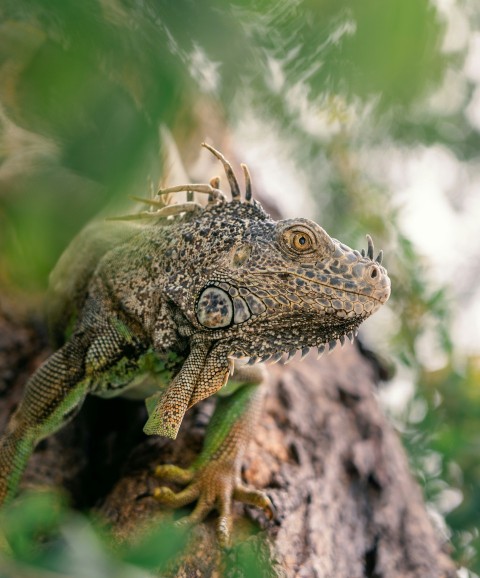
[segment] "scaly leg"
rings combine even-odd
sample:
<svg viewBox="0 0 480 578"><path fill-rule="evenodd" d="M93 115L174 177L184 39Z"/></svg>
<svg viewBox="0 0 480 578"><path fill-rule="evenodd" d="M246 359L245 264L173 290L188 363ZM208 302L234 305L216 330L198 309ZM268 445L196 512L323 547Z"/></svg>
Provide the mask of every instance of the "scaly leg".
<svg viewBox="0 0 480 578"><path fill-rule="evenodd" d="M120 323L117 319L111 324L94 312L88 323L83 325L64 346L50 356L28 381L24 397L21 404L11 418L0 441L0 506L14 497L28 460L38 442L58 430L70 420L79 410L97 375L121 357L124 345L129 341L125 331L119 332Z"/></svg>
<svg viewBox="0 0 480 578"><path fill-rule="evenodd" d="M219 346L211 347L209 342L193 342L190 353L179 372L165 391L159 392L146 400L149 411L149 418L144 427L144 432L149 435L161 435L175 439L186 411L200 401L214 394L224 386L228 378L230 370L230 364L225 347Z"/></svg>
<svg viewBox="0 0 480 578"><path fill-rule="evenodd" d="M86 387L82 381L83 375L81 360L74 344L69 343L55 353L37 370L28 383L24 399L10 421L0 443L0 504L7 502L14 497L27 462L38 441L60 428L82 403L86 393Z"/></svg>
<svg viewBox="0 0 480 578"><path fill-rule="evenodd" d="M231 505L233 499L262 508L266 511L269 517L273 517L273 505L265 493L246 486L241 482L240 471L243 457L261 412L264 393L260 384L263 374L259 366L249 368L241 368L235 381L244 380L244 384L239 386L233 394L219 399L216 410L209 424L202 453L189 469L184 469L171 465L161 465L156 468L155 475L162 479L188 486L177 494L167 487L158 487L154 492L154 498L163 504L176 508L197 500L196 507L183 523L197 523L204 519L212 509L216 508L220 514L217 525L217 532L220 544L225 547L230 542L232 523Z"/></svg>

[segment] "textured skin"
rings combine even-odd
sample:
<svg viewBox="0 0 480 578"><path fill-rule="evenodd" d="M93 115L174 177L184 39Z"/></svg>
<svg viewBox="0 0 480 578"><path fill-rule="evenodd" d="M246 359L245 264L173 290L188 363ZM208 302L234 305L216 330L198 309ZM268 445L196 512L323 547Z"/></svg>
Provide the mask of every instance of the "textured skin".
<svg viewBox="0 0 480 578"><path fill-rule="evenodd" d="M175 438L187 408L223 389L233 369L233 358L249 358L247 367L235 362L236 391L221 399L209 429L202 455L189 471L170 466L159 466L156 475L188 484L177 496L167 488L157 488L155 498L174 507L199 499L190 521L200 520L215 506L220 512L218 531L222 543L229 542L231 497L272 510L268 499L263 493L243 487L239 474L242 457L260 410L262 371L254 363L272 358L276 362L287 352L290 358L300 348L303 354L316 345L320 353L355 333L360 323L387 301L391 283L379 257L374 261L371 239L366 256L333 239L318 225L304 218L274 222L251 196L250 179L245 165L246 191L244 200L230 166L220 153L207 146L224 163L233 198L227 203L216 178L208 185L185 185L160 191L155 199L145 201L151 210L88 228L69 246L52 275L51 314L58 343L66 335L65 343L34 373L27 385L24 400L11 419L0 445L0 504L15 495L25 464L38 441L59 429L79 409L87 393L106 397L138 391L146 397L150 416L144 432ZM182 205L163 205L161 195L183 190L209 194L206 208L189 201Z"/></svg>

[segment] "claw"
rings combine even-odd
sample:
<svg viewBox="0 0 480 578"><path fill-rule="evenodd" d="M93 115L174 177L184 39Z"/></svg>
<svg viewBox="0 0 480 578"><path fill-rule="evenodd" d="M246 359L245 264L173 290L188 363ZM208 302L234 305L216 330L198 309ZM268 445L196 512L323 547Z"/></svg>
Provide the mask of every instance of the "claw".
<svg viewBox="0 0 480 578"><path fill-rule="evenodd" d="M217 525L217 537L219 544L221 548L229 548L231 541L232 517L231 515L224 515L219 518Z"/></svg>
<svg viewBox="0 0 480 578"><path fill-rule="evenodd" d="M317 347L318 351L317 358L318 359L324 354L326 346L322 344Z"/></svg>
<svg viewBox="0 0 480 578"><path fill-rule="evenodd" d="M254 506L263 509L270 520L276 516L276 510L272 502L265 492L247 487L242 484L237 486L234 491L233 496L234 499L242 502L248 505Z"/></svg>
<svg viewBox="0 0 480 578"><path fill-rule="evenodd" d="M337 342L336 340L332 340L328 342L329 349L328 353L332 352L335 348L337 344Z"/></svg>
<svg viewBox="0 0 480 578"><path fill-rule="evenodd" d="M347 333L347 337L352 344L353 344L355 337L354 333L355 332L351 331Z"/></svg>

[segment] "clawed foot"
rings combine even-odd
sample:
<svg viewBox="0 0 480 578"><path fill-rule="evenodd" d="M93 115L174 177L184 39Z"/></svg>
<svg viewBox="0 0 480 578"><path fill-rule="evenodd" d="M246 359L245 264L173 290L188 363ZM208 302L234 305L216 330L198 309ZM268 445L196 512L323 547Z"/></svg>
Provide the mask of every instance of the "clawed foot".
<svg viewBox="0 0 480 578"><path fill-rule="evenodd" d="M233 520L231 511L232 499L263 509L270 520L274 515L273 504L265 493L248 487L241 483L237 476L233 473L232 468L221 462L213 461L198 469L185 469L172 465L159 465L155 470L154 475L163 480L185 485L185 489L176 493L169 488L164 486L159 487L154 490L153 496L158 502L173 508L181 507L197 500L197 504L191 514L178 522L183 525L191 525L201 522L215 507L219 513L219 518L217 524L217 534L219 542L222 547L227 547L230 543Z"/></svg>

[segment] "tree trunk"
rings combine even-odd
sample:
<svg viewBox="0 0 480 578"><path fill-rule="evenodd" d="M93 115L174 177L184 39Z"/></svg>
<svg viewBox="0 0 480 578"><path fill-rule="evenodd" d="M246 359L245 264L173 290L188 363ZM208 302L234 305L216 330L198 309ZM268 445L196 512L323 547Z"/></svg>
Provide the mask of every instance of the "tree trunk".
<svg viewBox="0 0 480 578"><path fill-rule="evenodd" d="M396 434L382 413L375 394L379 366L362 354L358 344L348 345L317 361L313 356L286 366L270 365L268 389L263 416L245 460L244 478L247 482L267 491L277 509L277 521L267 522L262 512L236 505L236 536L245 541L243 546L266 558L275 575L328 578L435 578L455 576L454 565L446 554L429 518L418 486L409 473L407 459ZM156 437L146 437L141 432L146 416L142 403L123 400L102 400L90 398L80 415L60 433L41 443L30 461L23 486L45 484L66 487L75 506L99 511L112 525L119 539L125 539L149 520L170 517L149 495L157 483L150 473L155 464L170 462L187 467L199 452L205 427L214 402L210 399L189 411L175 443ZM5 306L0 312L0 429L16 405L27 377L49 352L42 329L5 314ZM224 562L215 546L215 517L211 517L192 531L192 543L175 572L179 576L215 576ZM228 575L238 575L233 558ZM252 526L261 529L255 536L247 533ZM267 548L259 548L263 538Z"/></svg>

